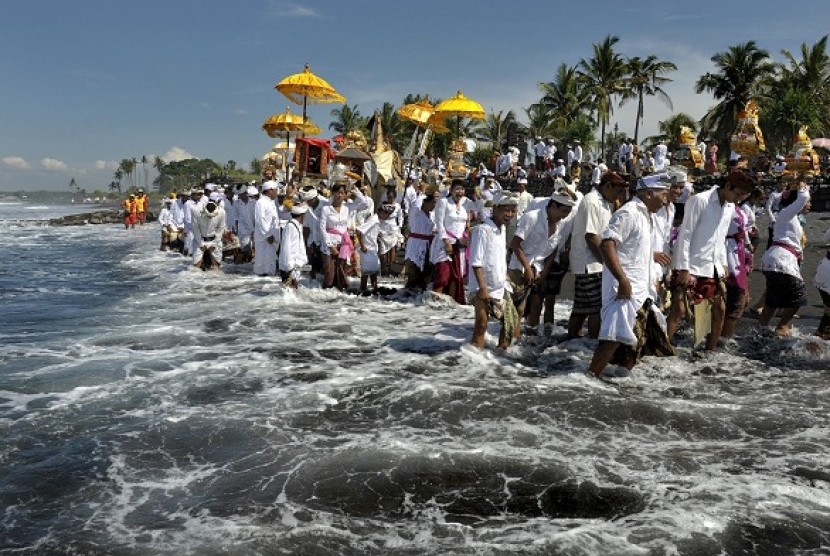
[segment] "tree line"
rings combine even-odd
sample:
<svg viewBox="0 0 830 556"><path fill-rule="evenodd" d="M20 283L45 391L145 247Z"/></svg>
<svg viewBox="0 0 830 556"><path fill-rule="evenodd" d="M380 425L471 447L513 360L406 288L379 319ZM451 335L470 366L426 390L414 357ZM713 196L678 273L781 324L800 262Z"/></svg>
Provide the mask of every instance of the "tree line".
<svg viewBox="0 0 830 556"><path fill-rule="evenodd" d="M607 128L615 109L629 102L636 103L633 139L639 145L641 125L645 118L647 98L654 97L673 109L672 102L665 89L677 67L675 63L653 55L629 57L617 50L619 37L610 35L592 46L592 55L573 65L562 63L556 68L552 80L539 83L541 98L523 110L527 123L519 122L514 111L490 111L484 121L464 121L459 134L453 125L447 135L437 135L431 146L431 153L441 156L445 155L451 141L459 135L487 141L499 150L513 142L508 135L553 138L565 144L578 138L587 148L598 147L603 154L627 135L615 132L612 136ZM681 111L658 123L659 134L645 139L645 145L676 142L681 125L690 127L708 142L717 142L727 153L730 135L734 131L739 113L751 98L758 102L761 115L760 124L770 151L786 152L800 126L808 124L811 136L820 137L830 132L830 58L827 51L827 35L811 46L804 43L797 55L783 48L784 62L774 62L768 51L749 41L731 46L711 57L716 69L699 77L695 85L696 94L710 93L716 101L700 120ZM384 133L397 151L403 152L414 130L414 124L401 119L394 104L387 101L379 110ZM332 121L328 128L340 134L366 127L368 118L360 113L357 105L344 105L331 111ZM403 100L402 105L418 101L425 97L409 94ZM428 99L436 105L441 99Z"/></svg>

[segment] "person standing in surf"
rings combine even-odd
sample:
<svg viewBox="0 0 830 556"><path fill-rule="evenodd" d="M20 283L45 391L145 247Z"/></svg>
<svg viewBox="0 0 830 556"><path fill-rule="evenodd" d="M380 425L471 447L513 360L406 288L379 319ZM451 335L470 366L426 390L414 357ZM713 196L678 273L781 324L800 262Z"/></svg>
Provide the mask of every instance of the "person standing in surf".
<svg viewBox="0 0 830 556"><path fill-rule="evenodd" d="M436 239L432 243L430 249L430 261L433 266L433 291L437 293L446 293L461 304L465 304L464 284L467 268L466 248L469 242L470 223L476 208L474 202L465 197L465 185L463 180L454 179L451 183L449 196L441 198L436 205L434 219L436 227Z"/></svg>
<svg viewBox="0 0 830 556"><path fill-rule="evenodd" d="M226 217L221 205L221 195L213 191L205 204L200 208L193 218L193 232L194 236L193 247L193 266L205 270L209 268L214 270L219 268L223 257L223 236L226 230Z"/></svg>
<svg viewBox="0 0 830 556"><path fill-rule="evenodd" d="M600 313L602 305L602 277L603 265L600 249L600 237L609 222L616 202L624 197L628 188L628 182L620 175L614 172L607 172L601 176L599 185L583 197L579 204L574 218L571 239L570 261L571 271L575 274L574 301L568 325L568 338L578 338L587 318L588 338L597 338L600 326Z"/></svg>
<svg viewBox="0 0 830 556"><path fill-rule="evenodd" d="M527 318L527 334L536 335L543 303L548 293L547 288L548 284L547 277L559 270L559 283L563 274L557 263L561 241L559 223L570 214L576 202L568 193L568 189L564 188L551 195L545 206L527 211L519 220L510 245L512 252L508 268L508 274L520 320L525 314ZM559 291L550 291L553 296L557 295ZM550 313L550 324L554 322Z"/></svg>
<svg viewBox="0 0 830 556"><path fill-rule="evenodd" d="M365 210L368 206L366 199L357 187L353 191L355 197L353 201L347 202L347 181L338 181L331 189L331 205L324 206L321 211L318 226L318 230L322 239L324 276L323 288L335 287L342 291L348 287L347 268L352 262L355 246L348 229L351 212Z"/></svg>
<svg viewBox="0 0 830 556"><path fill-rule="evenodd" d="M518 199L511 192L503 192L494 199L493 214L473 229L470 245L470 270L468 288L473 301L475 317L471 344L479 348L484 348L487 325L490 316L503 323L497 346L504 350L519 333L519 318L510 296L510 286L507 275L507 251L505 226L509 220L515 216Z"/></svg>
<svg viewBox="0 0 830 556"><path fill-rule="evenodd" d="M797 175L793 175L793 183L790 188L782 193L780 205L774 228L772 246L764 253L762 269L766 279L766 299L759 321L762 326L767 326L775 315L777 308L781 310L780 320L774 332L779 336L789 336L791 331L790 323L800 307L807 303L806 287L799 268L803 260L803 231L799 215L808 213L811 207L809 186Z"/></svg>
<svg viewBox="0 0 830 556"><path fill-rule="evenodd" d="M122 206L124 217L123 222L124 220L125 229L134 229L137 221L137 207L136 196L133 194L129 194L128 198L123 201Z"/></svg>
<svg viewBox="0 0 830 556"><path fill-rule="evenodd" d="M258 276L272 276L276 274L277 268L277 252L281 235L279 224L279 218L275 201L278 195L277 182L273 181L265 181L262 185L262 195L255 205L254 229L253 233L254 241L254 258L253 273Z"/></svg>
<svg viewBox="0 0 830 556"><path fill-rule="evenodd" d="M818 288L822 301L824 309L823 315L815 334L825 340L830 340L830 228L825 232L824 241L828 248L826 255L819 264L814 279L814 285Z"/></svg>
<svg viewBox="0 0 830 556"><path fill-rule="evenodd" d="M427 287L431 271L429 260L430 245L434 241L435 225L431 217L435 206L438 200L439 190L437 185L431 185L425 188L425 197L418 203L412 203L410 209L407 213L408 229L404 258L404 269L407 279L405 288L423 290Z"/></svg>
<svg viewBox="0 0 830 556"><path fill-rule="evenodd" d="M653 224L652 215L665 205L670 184L666 174L643 177L638 182L635 197L615 212L602 234L601 250L605 265L602 276L602 309L599 342L589 366L589 372L598 378L610 362L630 369L645 355L669 356L674 354L665 331L665 319L654 304L657 299L653 281Z"/></svg>
<svg viewBox="0 0 830 556"><path fill-rule="evenodd" d="M712 304L711 330L706 341L705 350L714 350L718 345L725 315L724 286L722 282L728 272L726 256L726 239L728 227L733 215L735 204L748 197L755 185L753 178L743 171L737 170L730 173L723 184L693 196L687 201L673 254L671 285L672 302L667 324L668 337L672 338L687 310L687 296L699 303L710 299Z"/></svg>
<svg viewBox="0 0 830 556"><path fill-rule="evenodd" d="M301 203L295 203L290 210L292 218L285 226L282 231L281 245L279 252L279 267L283 283L292 288L298 287L302 267L308 264L308 259L303 230L303 220L308 211L308 205Z"/></svg>

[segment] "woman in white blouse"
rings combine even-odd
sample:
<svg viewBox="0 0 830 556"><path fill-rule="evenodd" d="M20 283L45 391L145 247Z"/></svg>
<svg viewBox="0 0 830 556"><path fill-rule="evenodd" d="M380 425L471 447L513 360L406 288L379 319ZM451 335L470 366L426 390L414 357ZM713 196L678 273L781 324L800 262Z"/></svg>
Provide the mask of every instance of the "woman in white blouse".
<svg viewBox="0 0 830 556"><path fill-rule="evenodd" d="M475 203L465 196L465 185L463 180L452 180L449 196L440 198L433 213L437 232L430 248L430 261L433 265L433 291L448 294L461 304L465 303L464 283L467 271L467 260L466 251L469 241L470 223L474 216Z"/></svg>
<svg viewBox="0 0 830 556"><path fill-rule="evenodd" d="M762 326L768 325L777 309L781 309L780 319L775 331L778 336L786 336L790 334L790 323L801 306L805 305L807 301L806 288L800 270L803 254L802 242L803 230L798 215L807 213L811 209L809 186L802 180L782 194L781 205L774 227L772 244L763 257L763 271L767 281L765 305L759 320Z"/></svg>
<svg viewBox="0 0 830 556"><path fill-rule="evenodd" d="M354 243L348 228L350 212L366 209L368 205L365 198L359 190L354 190L355 200L346 202L348 194L345 183L338 182L331 188L331 205L322 208L318 225L320 236L326 242L323 250L324 281L323 288L336 287L343 292L349 284L346 275L346 268L352 263L352 259L355 249Z"/></svg>

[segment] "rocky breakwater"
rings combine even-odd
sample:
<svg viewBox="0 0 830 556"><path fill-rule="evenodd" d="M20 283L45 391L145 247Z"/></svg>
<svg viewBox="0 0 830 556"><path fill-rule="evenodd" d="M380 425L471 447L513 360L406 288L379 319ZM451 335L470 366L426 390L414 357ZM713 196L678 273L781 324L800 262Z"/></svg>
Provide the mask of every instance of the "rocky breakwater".
<svg viewBox="0 0 830 556"><path fill-rule="evenodd" d="M123 224L123 219L121 215L121 211L117 209L104 209L97 211L66 216L57 218L49 219L48 224L52 226L73 226L91 224ZM155 221L156 216L153 212L148 212L147 217L147 221Z"/></svg>

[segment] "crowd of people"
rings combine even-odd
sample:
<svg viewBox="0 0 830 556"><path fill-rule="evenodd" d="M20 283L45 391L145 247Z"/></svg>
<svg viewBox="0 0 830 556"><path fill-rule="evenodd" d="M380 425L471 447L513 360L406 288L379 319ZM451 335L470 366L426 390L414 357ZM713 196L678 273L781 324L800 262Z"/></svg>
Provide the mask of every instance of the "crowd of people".
<svg viewBox="0 0 830 556"><path fill-rule="evenodd" d="M485 171L471 189L469 179L446 179L432 184L411 172L402 188L392 179L379 196L358 178L285 185L267 174L261 183L221 187L211 183L167 197L158 216L162 250L174 248L191 258L193 266L205 270L220 268L224 261L251 263L257 276L279 276L288 287L299 287L304 273L326 288L350 289L350 277L360 278L360 291L368 295L379 291L378 276L405 276L405 289L433 291L475 308L471 344L484 348L488 322L494 319L503 323L497 345L503 349L523 335L552 335L555 305L566 272L575 276L574 300L567 328L568 339L586 335L599 341L588 371L599 377L611 362L630 369L643 355L674 355L675 336L686 319L695 320L695 336L705 350L715 350L732 337L748 302L748 285L759 237L754 218L764 196L751 172L736 167L710 189L696 193L684 168L671 167L638 178L597 164L598 174L588 193L579 193L570 175L558 176L549 195L536 197L526 191L527 181L522 172L510 192ZM770 242L761 262L768 289L758 306L762 326L777 318L775 333L788 336L797 310L806 303L806 284L801 274L804 240L801 218L810 210L810 190L799 173L785 174L780 192L772 196ZM830 340L830 252L815 277L826 309L817 334ZM691 318L699 311L710 318Z"/></svg>

